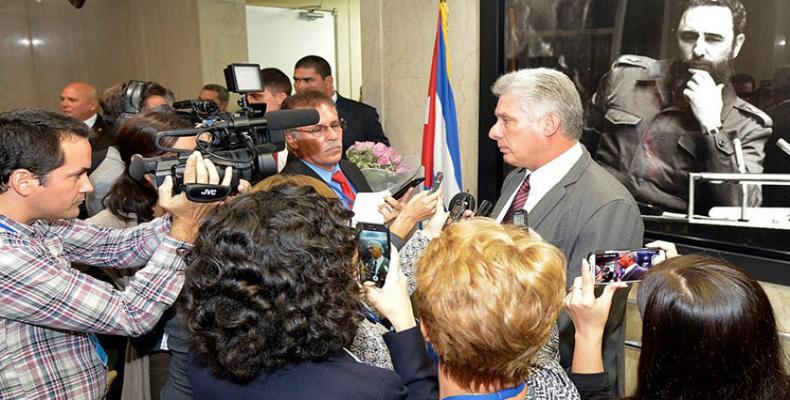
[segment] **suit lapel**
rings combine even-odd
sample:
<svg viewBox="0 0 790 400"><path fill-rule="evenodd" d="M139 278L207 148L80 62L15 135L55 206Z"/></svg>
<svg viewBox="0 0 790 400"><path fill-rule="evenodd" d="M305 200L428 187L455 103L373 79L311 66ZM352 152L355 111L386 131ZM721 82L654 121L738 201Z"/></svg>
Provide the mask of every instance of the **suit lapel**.
<svg viewBox="0 0 790 400"><path fill-rule="evenodd" d="M354 186L358 192L373 192L360 170L354 164L349 161L341 159L339 163L340 169L349 180Z"/></svg>
<svg viewBox="0 0 790 400"><path fill-rule="evenodd" d="M583 147L583 153L579 160L575 163L569 172L551 189L541 199L532 210L529 214L529 223L531 227L537 227L555 206L560 203L567 193L567 187L573 185L587 168L589 164L592 160L590 154Z"/></svg>

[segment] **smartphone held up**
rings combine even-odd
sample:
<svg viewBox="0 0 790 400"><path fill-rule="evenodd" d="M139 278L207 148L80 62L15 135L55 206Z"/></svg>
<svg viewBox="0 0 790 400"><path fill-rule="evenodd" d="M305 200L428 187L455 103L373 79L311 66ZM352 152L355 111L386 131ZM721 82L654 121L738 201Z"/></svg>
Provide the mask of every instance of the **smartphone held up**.
<svg viewBox="0 0 790 400"><path fill-rule="evenodd" d="M358 244L359 263L358 264L358 278L361 283L368 282L373 282L379 287L383 287L389 269L390 251L390 241L389 230L384 224L379 224L363 223L361 222L357 224L357 229L359 237Z"/></svg>
<svg viewBox="0 0 790 400"><path fill-rule="evenodd" d="M643 277L648 270L666 258L665 250L649 248L640 248L642 249L624 250L616 250L596 251L590 254L588 258L591 270L595 278L595 284L606 284L616 282L636 282L641 281Z"/></svg>

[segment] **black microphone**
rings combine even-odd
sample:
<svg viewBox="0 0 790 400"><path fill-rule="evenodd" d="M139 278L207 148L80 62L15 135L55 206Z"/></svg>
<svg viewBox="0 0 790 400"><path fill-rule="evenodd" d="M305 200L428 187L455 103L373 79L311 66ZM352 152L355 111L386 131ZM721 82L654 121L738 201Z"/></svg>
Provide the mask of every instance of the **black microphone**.
<svg viewBox="0 0 790 400"><path fill-rule="evenodd" d="M476 200L469 192L460 192L452 198L449 204L449 208L450 212L448 218L445 223L444 227L446 227L460 219L466 210L474 211L476 208Z"/></svg>
<svg viewBox="0 0 790 400"><path fill-rule="evenodd" d="M281 130L290 129L303 126L314 125L320 121L320 116L317 110L313 109L296 109L292 110L286 110L270 111L263 116L268 120L268 128L271 130Z"/></svg>
<svg viewBox="0 0 790 400"><path fill-rule="evenodd" d="M281 130L290 129L303 126L314 125L318 123L320 119L318 111L314 109L297 109L293 110L281 110L268 112L261 117L255 117L251 118L244 116L238 116L228 121L222 121L212 124L209 129L220 128L227 128L234 129L239 128L243 129L247 127L255 125L260 126L264 125L270 130Z"/></svg>
<svg viewBox="0 0 790 400"><path fill-rule="evenodd" d="M149 166L145 159L133 159L129 166L129 173L132 178L138 181L142 180L145 174L149 171L156 167L156 160L152 161L154 164Z"/></svg>

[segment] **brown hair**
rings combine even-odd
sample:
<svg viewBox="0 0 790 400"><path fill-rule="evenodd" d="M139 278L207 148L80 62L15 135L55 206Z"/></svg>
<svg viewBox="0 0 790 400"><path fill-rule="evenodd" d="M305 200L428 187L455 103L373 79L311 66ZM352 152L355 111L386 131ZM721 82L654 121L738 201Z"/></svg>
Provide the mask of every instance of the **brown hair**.
<svg viewBox="0 0 790 400"><path fill-rule="evenodd" d="M338 195L324 183L318 179L306 175L288 174L278 174L269 177L259 182L252 188L251 192L267 191L274 187L286 184L291 184L297 186L310 186L321 196L332 199L338 199Z"/></svg>
<svg viewBox="0 0 790 400"><path fill-rule="evenodd" d="M560 311L565 293L565 257L557 248L513 226L501 225L490 219L477 218L451 225L439 238L432 241L417 264L417 288L415 302L420 316L446 373L464 387L515 383L527 377L530 362L545 341Z"/></svg>

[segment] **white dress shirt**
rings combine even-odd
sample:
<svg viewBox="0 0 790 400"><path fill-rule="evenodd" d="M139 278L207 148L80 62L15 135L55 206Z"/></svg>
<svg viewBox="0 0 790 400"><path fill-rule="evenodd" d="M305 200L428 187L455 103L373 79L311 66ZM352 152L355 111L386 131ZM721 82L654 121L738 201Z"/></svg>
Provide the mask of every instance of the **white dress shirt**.
<svg viewBox="0 0 790 400"><path fill-rule="evenodd" d="M93 116L83 121L89 128L92 128L96 121L98 116L97 114L93 114Z"/></svg>
<svg viewBox="0 0 790 400"><path fill-rule="evenodd" d="M523 209L530 212L545 195L552 188L564 178L576 162L581 158L583 151L580 143L578 142L560 155L534 171L527 170L525 177L529 176L530 189L528 197ZM497 217L497 221L501 222L510 207L518 189L515 189L506 204L502 209ZM518 187L523 183L522 179Z"/></svg>

